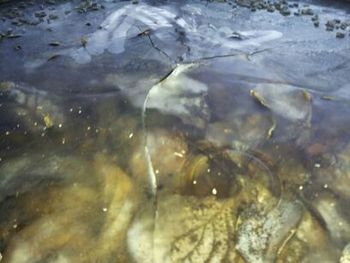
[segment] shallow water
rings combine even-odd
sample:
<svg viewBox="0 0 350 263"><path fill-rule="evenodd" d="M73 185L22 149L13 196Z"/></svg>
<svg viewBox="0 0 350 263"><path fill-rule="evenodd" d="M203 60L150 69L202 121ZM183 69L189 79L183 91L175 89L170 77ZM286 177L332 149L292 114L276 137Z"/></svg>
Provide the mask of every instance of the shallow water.
<svg viewBox="0 0 350 263"><path fill-rule="evenodd" d="M58 1L54 4L38 2L32 5L15 2L0 5L2 38L0 45L0 262L7 262L317 262L349 262L350 230L350 146L349 142L350 106L350 46L349 35L342 39L335 38L335 32L324 31L323 24L330 19L350 20L347 4L330 5L319 1L309 2L310 6L319 16L321 28L314 28L309 16L284 16L262 10L254 12L228 3L200 1L179 1L172 3L157 1L142 1L137 4L126 1L98 1L94 6L81 2ZM43 21L33 14L46 11ZM17 20L24 25L14 25Z"/></svg>

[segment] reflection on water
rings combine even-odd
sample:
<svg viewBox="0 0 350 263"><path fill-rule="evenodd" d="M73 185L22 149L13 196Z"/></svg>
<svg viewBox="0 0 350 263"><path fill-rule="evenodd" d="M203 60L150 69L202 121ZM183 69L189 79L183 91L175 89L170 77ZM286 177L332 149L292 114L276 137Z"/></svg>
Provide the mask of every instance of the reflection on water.
<svg viewBox="0 0 350 263"><path fill-rule="evenodd" d="M316 68L318 59L314 60L307 43L294 42L309 61L300 60L302 71L283 61L291 61L292 55L284 50L284 23L280 28L264 25L264 31L254 26L235 31L225 22L232 14L221 9L223 4L213 3L213 10L199 2L179 6L161 6L120 4L116 10L108 13L101 28L88 34L86 47L59 48L58 54L65 58L61 61L38 58L35 71L25 71L0 85L0 262L26 262L238 262L349 262L350 252L350 189L349 98L345 83L349 78L348 74L337 73L339 78L329 80L329 72L321 63L318 70L326 70L312 80L304 76ZM54 87L67 86L57 90L47 86L51 79L41 72L50 72L51 63L66 75L51 82ZM87 77L79 82L69 80L74 74ZM332 53L336 60L343 55L343 48ZM334 81L337 87L324 87L328 81ZM321 42L318 51L328 53ZM145 42L137 42L148 36L155 37ZM24 68L34 61L28 56ZM148 52L159 56L150 60ZM118 62L111 59L119 53ZM151 31L138 31L142 26ZM262 50L250 49L260 45Z"/></svg>

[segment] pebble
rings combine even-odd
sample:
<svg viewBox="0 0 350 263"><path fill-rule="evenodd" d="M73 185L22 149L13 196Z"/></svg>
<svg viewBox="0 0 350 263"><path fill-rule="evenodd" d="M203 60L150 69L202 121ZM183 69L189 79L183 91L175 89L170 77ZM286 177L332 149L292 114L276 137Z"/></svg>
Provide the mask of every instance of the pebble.
<svg viewBox="0 0 350 263"><path fill-rule="evenodd" d="M249 8L253 12L257 10L261 10L264 9L271 13L277 10L280 14L284 16L288 16L292 13L291 9L301 8L294 12L293 11L294 16L298 16L302 15L313 16L311 19L313 23L314 27L318 28L320 24L318 16L310 6L311 5L305 4L301 6L297 3L289 3L285 0L278 0L271 2L272 1L256 0L236 0L233 2L235 3L234 7L239 6ZM334 31L334 29L339 29L346 30L350 25L350 23L343 22L339 19L334 19L326 22L326 31ZM91 3L87 9L91 8L94 9L100 7L95 3ZM337 38L341 38L345 37L345 34L339 31L336 35ZM139 2L135 0L131 3ZM231 5L234 3L229 2L227 2ZM90 23L86 23L86 25L90 25Z"/></svg>
<svg viewBox="0 0 350 263"><path fill-rule="evenodd" d="M340 27L342 30L346 30L346 29L349 25L347 23L343 22L344 23L341 23Z"/></svg>
<svg viewBox="0 0 350 263"><path fill-rule="evenodd" d="M319 17L320 16L316 15L311 18L311 19L313 22L318 21L319 21Z"/></svg>
<svg viewBox="0 0 350 263"><path fill-rule="evenodd" d="M330 20L325 24L326 26L326 30L329 31L333 31L335 27L335 23L334 20Z"/></svg>
<svg viewBox="0 0 350 263"><path fill-rule="evenodd" d="M34 16L35 14L35 17L42 18L47 16L46 12L42 11L40 12L35 12Z"/></svg>
<svg viewBox="0 0 350 263"><path fill-rule="evenodd" d="M288 9L281 9L280 12L283 16L289 16L291 13L292 12Z"/></svg>
<svg viewBox="0 0 350 263"><path fill-rule="evenodd" d="M58 16L53 14L50 14L49 17L49 19L54 20L58 19Z"/></svg>
<svg viewBox="0 0 350 263"><path fill-rule="evenodd" d="M312 9L308 8L306 9L302 9L301 12L302 15L314 15L314 11Z"/></svg>
<svg viewBox="0 0 350 263"><path fill-rule="evenodd" d="M274 12L275 10L276 9L272 6L269 6L267 9L268 12Z"/></svg>
<svg viewBox="0 0 350 263"><path fill-rule="evenodd" d="M336 34L336 38L344 38L345 37L345 33L341 32L337 32Z"/></svg>

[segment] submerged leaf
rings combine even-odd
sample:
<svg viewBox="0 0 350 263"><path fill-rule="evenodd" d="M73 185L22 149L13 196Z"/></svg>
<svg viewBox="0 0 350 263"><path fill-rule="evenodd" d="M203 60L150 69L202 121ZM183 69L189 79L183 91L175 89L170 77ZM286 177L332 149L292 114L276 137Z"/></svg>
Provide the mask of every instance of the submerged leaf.
<svg viewBox="0 0 350 263"><path fill-rule="evenodd" d="M282 117L291 121L302 121L308 124L310 122L312 111L311 106L311 95L306 91L294 86L285 84L269 84L265 83L263 84L259 84L255 89L252 95L259 101L265 105L268 105L270 110L275 114L279 115Z"/></svg>
<svg viewBox="0 0 350 263"><path fill-rule="evenodd" d="M53 122L53 121L49 114L45 114L43 119L46 127L49 128L50 128L54 125Z"/></svg>
<svg viewBox="0 0 350 263"><path fill-rule="evenodd" d="M272 122L272 124L268 131L267 132L267 139L273 138L272 137L277 125L275 120L273 117Z"/></svg>
<svg viewBox="0 0 350 263"><path fill-rule="evenodd" d="M332 96L322 96L321 99L324 100L333 100L336 98Z"/></svg>
<svg viewBox="0 0 350 263"><path fill-rule="evenodd" d="M265 99L260 95L259 94L259 93L254 90L250 90L250 94L258 103L267 108L269 108L269 107Z"/></svg>
<svg viewBox="0 0 350 263"><path fill-rule="evenodd" d="M47 61L50 61L55 59L61 56L60 54L55 54L51 56L50 56Z"/></svg>
<svg viewBox="0 0 350 263"><path fill-rule="evenodd" d="M240 262L241 259L234 249L234 244L233 233L236 217L235 206L239 204L230 200L218 202L215 198L208 198L200 200L196 198L191 198L176 196L162 197L158 207L158 216L152 230L152 213L145 211L141 217L137 219L131 227L128 234L128 242L130 251L136 262L149 263L192 262ZM168 212L171 207L171 213Z"/></svg>

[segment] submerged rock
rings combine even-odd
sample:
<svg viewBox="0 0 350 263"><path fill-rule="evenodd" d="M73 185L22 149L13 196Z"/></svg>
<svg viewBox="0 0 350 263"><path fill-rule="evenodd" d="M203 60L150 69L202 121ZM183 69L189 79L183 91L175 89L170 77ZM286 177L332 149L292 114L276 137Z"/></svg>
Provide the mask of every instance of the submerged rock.
<svg viewBox="0 0 350 263"><path fill-rule="evenodd" d="M319 194L317 198L313 202L314 207L316 208L318 212L326 223L330 236L336 244L343 244L347 242L350 238L350 224L348 221L348 217L347 213L343 210L346 206L342 208L341 205L341 200L337 200L335 196L330 193L322 193L324 194Z"/></svg>
<svg viewBox="0 0 350 263"><path fill-rule="evenodd" d="M318 169L315 172L316 176L315 181L322 186L326 186L325 185L337 194L344 198L349 199L350 197L350 188L348 187L348 183L350 180L350 176L349 172L350 166L350 148L348 145L347 147L340 152L340 153L335 156L336 161Z"/></svg>
<svg viewBox="0 0 350 263"><path fill-rule="evenodd" d="M342 255L340 259L340 263L349 263L350 261L350 246L349 244L344 247Z"/></svg>
<svg viewBox="0 0 350 263"><path fill-rule="evenodd" d="M163 189L173 190L175 186L174 184L182 168L188 157L188 145L184 138L180 134L162 129L151 128L147 130L147 142L146 146L148 147L149 159L145 158L145 145L142 144L135 147L133 152L129 161L129 166L131 169L132 175L137 178L143 183L145 188L147 188L148 180L148 165L151 165L157 179L158 186Z"/></svg>
<svg viewBox="0 0 350 263"><path fill-rule="evenodd" d="M133 193L131 198L132 188L129 177L109 159L102 155L97 155L92 167L85 163L86 168L91 168L90 173L84 175L96 178L98 186L90 185L78 178L74 183L63 185L53 185L44 191L37 189L26 194L28 200L22 200L20 195L17 202L29 202L27 208L31 208L35 211L27 211L33 214L28 226L20 215L25 211L9 211L14 217L20 231L17 235L12 235L4 254L4 261L18 263L43 261L58 262L85 262L93 260L107 262L113 259L124 263L128 258L125 246L125 234L133 213L138 197Z"/></svg>
<svg viewBox="0 0 350 263"><path fill-rule="evenodd" d="M219 262L225 261L234 262L244 262L235 247L236 241L234 237L237 233L236 222L240 212L249 204L255 203L260 207L270 209L278 202L269 189L270 185L267 181L272 180L262 164L237 152L225 156L217 153L213 157L209 152L207 157L203 155L198 155L183 165L181 171L173 176L173 183L157 190L155 202L142 209L135 218L128 232L128 248L131 255L136 262L180 262L187 261L204 262L208 261ZM243 162L246 157L247 163Z"/></svg>
<svg viewBox="0 0 350 263"><path fill-rule="evenodd" d="M302 215L302 209L300 204L282 200L276 208L266 213L248 209L242 213L238 223L237 236L237 243L236 248L247 262L275 262L278 252L283 249L284 244L295 231Z"/></svg>

